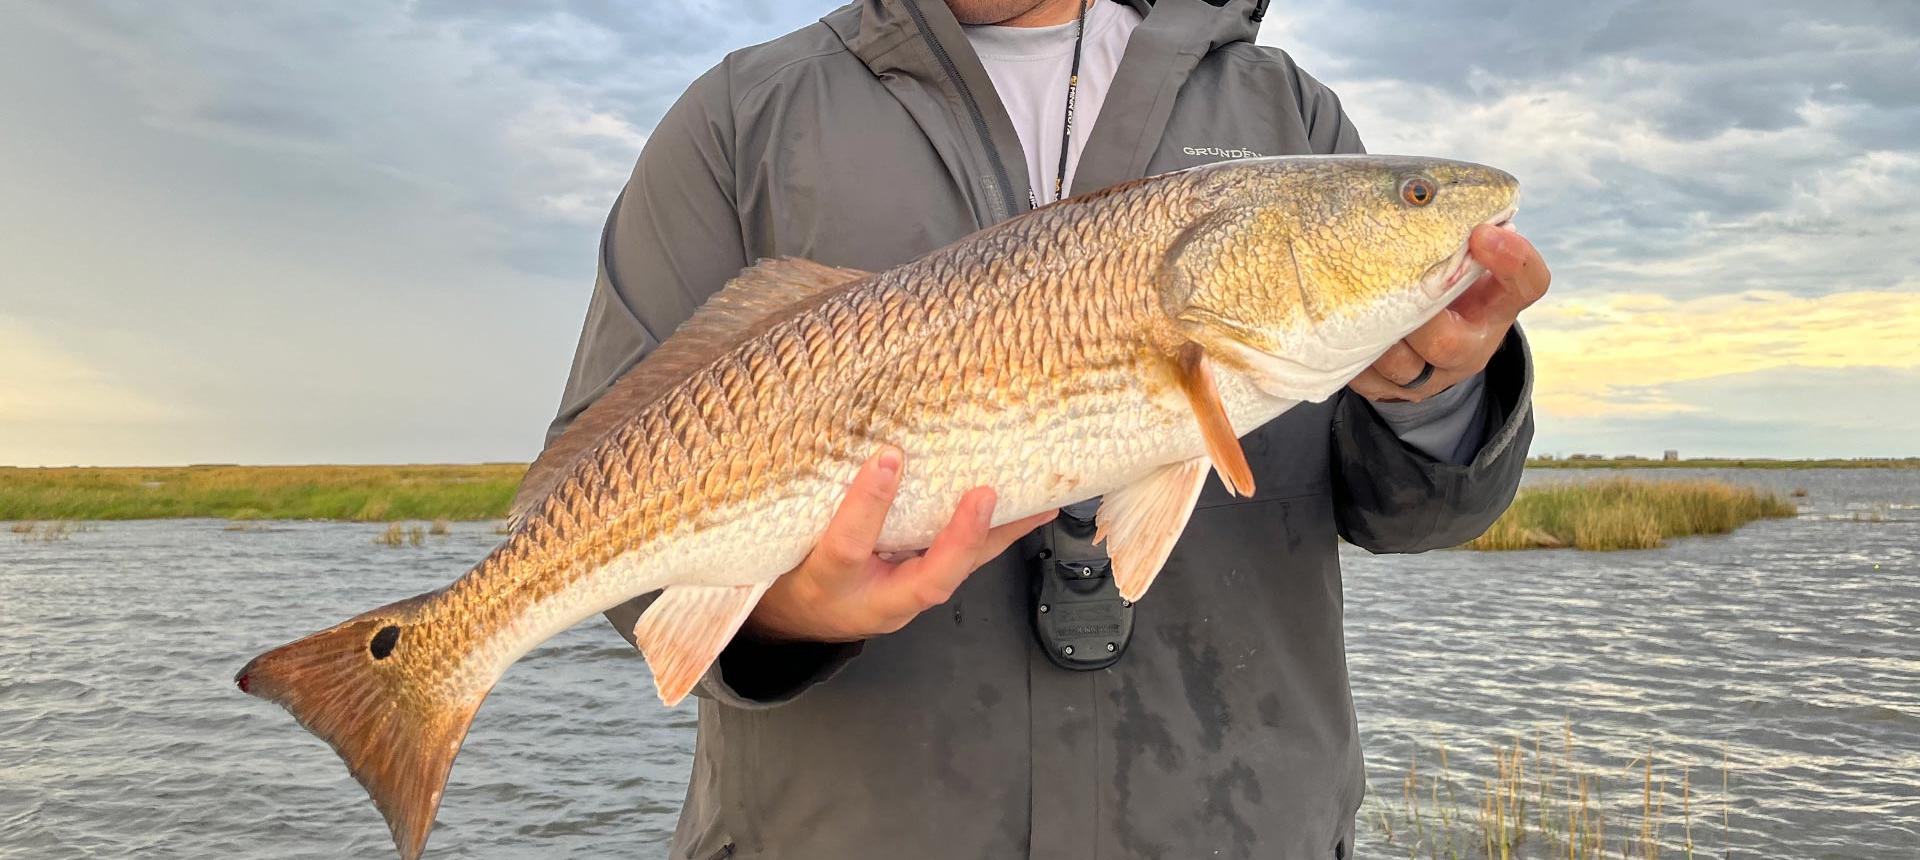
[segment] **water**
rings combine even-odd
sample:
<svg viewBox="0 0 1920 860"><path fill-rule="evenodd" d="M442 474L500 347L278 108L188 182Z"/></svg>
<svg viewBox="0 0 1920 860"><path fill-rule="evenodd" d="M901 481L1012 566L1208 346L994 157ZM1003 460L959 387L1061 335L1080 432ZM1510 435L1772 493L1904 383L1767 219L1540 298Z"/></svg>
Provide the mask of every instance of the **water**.
<svg viewBox="0 0 1920 860"><path fill-rule="evenodd" d="M1729 761L1731 840L1739 857L1913 858L1920 855L1920 471L1735 471L1723 478L1808 493L1800 519L1753 524L1730 537L1681 540L1665 550L1605 554L1448 552L1397 558L1345 552L1352 678L1376 797L1396 800L1411 749L1446 743L1464 795L1491 764L1491 746L1513 735L1573 725L1578 758L1619 779L1618 803L1639 806L1639 779L1624 768L1651 746L1662 774L1692 764L1694 784L1717 796L1722 750ZM0 533L0 857L391 857L385 826L332 754L273 707L235 692L230 677L249 656L325 619L345 618L383 600L440 586L499 540L485 524L465 524L417 549L374 546L372 525L272 523L255 532L227 532L220 521L108 523L51 543ZM691 710L661 711L639 657L601 625L587 623L533 652L504 679L475 721L433 838L432 857L662 856L684 788L691 742ZM1357 856L1406 854L1367 827ZM1717 804L1695 837L1720 857ZM1583 480L1620 473L1547 472L1528 479Z"/></svg>
<svg viewBox="0 0 1920 860"><path fill-rule="evenodd" d="M1431 553L1409 558L1346 553L1349 662L1375 801L1399 805L1410 752L1418 744L1429 769L1438 743L1448 746L1454 768L1476 765L1475 779L1458 780L1469 817L1493 760L1492 746L1541 732L1544 750L1557 750L1570 723L1579 758L1608 776L1615 801L1609 816L1638 830L1644 770L1627 766L1653 749L1656 771L1672 780L1666 802L1669 838L1680 838L1680 767L1692 766L1695 842L1722 856L1720 785L1723 750L1731 792L1728 841L1737 857L1920 858L1920 471L1648 471L1626 474L1654 480L1711 477L1767 487L1785 495L1804 488L1799 519L1753 523L1730 536L1683 539L1657 550L1622 552ZM1607 479L1622 471L1530 472L1527 482ZM1400 853L1381 846L1381 829L1369 826L1358 856Z"/></svg>

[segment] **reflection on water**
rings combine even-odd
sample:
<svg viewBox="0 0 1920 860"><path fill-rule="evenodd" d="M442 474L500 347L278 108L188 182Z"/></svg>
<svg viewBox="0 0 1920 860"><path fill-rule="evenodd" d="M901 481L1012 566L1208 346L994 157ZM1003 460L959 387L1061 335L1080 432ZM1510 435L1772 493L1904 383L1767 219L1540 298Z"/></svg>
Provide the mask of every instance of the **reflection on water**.
<svg viewBox="0 0 1920 860"><path fill-rule="evenodd" d="M1395 797L1411 745L1447 744L1465 786L1474 788L1496 742L1571 720L1583 760L1617 770L1652 746L1664 767L1688 762L1717 791L1721 751L1731 760L1734 856L1914 858L1920 836L1920 472L1741 472L1726 478L1808 493L1801 519L1757 523L1730 537L1681 540L1663 550L1598 555L1565 551L1377 557L1346 550L1348 631L1355 693L1376 793ZM246 658L294 633L445 582L498 541L487 525L466 524L418 549L374 546L375 526L284 522L231 533L218 521L109 523L55 542L0 535L0 857L390 857L386 829L329 750L293 728L282 711L233 691L230 676ZM660 856L684 790L693 712L660 710L638 656L595 623L566 632L511 671L477 717L434 837L433 857ZM1586 480L1618 472L1545 472L1528 480ZM1359 857L1405 851L1362 841ZM1647 478L1698 476L1660 470Z"/></svg>

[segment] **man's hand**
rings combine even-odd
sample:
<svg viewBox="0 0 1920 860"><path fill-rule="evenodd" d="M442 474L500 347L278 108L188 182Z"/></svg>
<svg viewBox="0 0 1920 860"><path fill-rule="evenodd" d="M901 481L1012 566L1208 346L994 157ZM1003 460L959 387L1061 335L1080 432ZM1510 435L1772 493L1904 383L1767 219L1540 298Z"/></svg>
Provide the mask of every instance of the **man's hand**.
<svg viewBox="0 0 1920 860"><path fill-rule="evenodd" d="M1498 348L1520 312L1539 300L1549 288L1550 274L1538 251L1524 238L1510 230L1482 224L1470 236L1469 253L1488 271L1433 319L1396 344L1349 385L1352 389L1373 401L1421 401L1482 371ZM1401 386L1418 378L1428 362L1435 368L1427 381L1412 390Z"/></svg>
<svg viewBox="0 0 1920 860"><path fill-rule="evenodd" d="M746 623L748 633L770 639L852 642L898 630L924 610L945 602L966 577L1023 535L1057 515L1056 510L989 529L996 498L994 491L981 486L963 495L953 516L924 554L896 562L882 559L873 551L899 486L903 454L890 446L864 464L817 545L801 565L775 581Z"/></svg>

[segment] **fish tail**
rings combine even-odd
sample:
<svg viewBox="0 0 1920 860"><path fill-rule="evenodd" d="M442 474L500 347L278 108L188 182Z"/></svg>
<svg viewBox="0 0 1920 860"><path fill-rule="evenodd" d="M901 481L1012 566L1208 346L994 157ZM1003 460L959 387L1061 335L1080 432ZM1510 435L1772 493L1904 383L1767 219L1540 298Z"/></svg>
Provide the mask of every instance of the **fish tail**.
<svg viewBox="0 0 1920 860"><path fill-rule="evenodd" d="M304 727L331 745L369 794L387 822L402 859L415 860L422 854L452 765L474 715L491 684L474 693L447 693L460 686L435 675L435 668L447 665L437 659L431 621L422 611L436 595L428 594L399 601L267 652L250 661L235 677L240 690L283 705Z"/></svg>

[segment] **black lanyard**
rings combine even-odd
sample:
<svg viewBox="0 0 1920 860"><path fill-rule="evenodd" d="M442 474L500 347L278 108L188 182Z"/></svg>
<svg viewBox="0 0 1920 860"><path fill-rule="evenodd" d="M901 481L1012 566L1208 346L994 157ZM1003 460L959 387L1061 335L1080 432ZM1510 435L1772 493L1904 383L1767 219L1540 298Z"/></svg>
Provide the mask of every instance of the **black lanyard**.
<svg viewBox="0 0 1920 860"><path fill-rule="evenodd" d="M1066 189L1065 181L1069 160L1069 150L1073 129L1078 80L1081 61L1087 10L1097 0L1083 0L1080 6L1076 26L1076 37L1067 88L1060 153L1052 201L1062 200ZM1037 209L1039 205L1036 194L1030 188L1030 204Z"/></svg>

